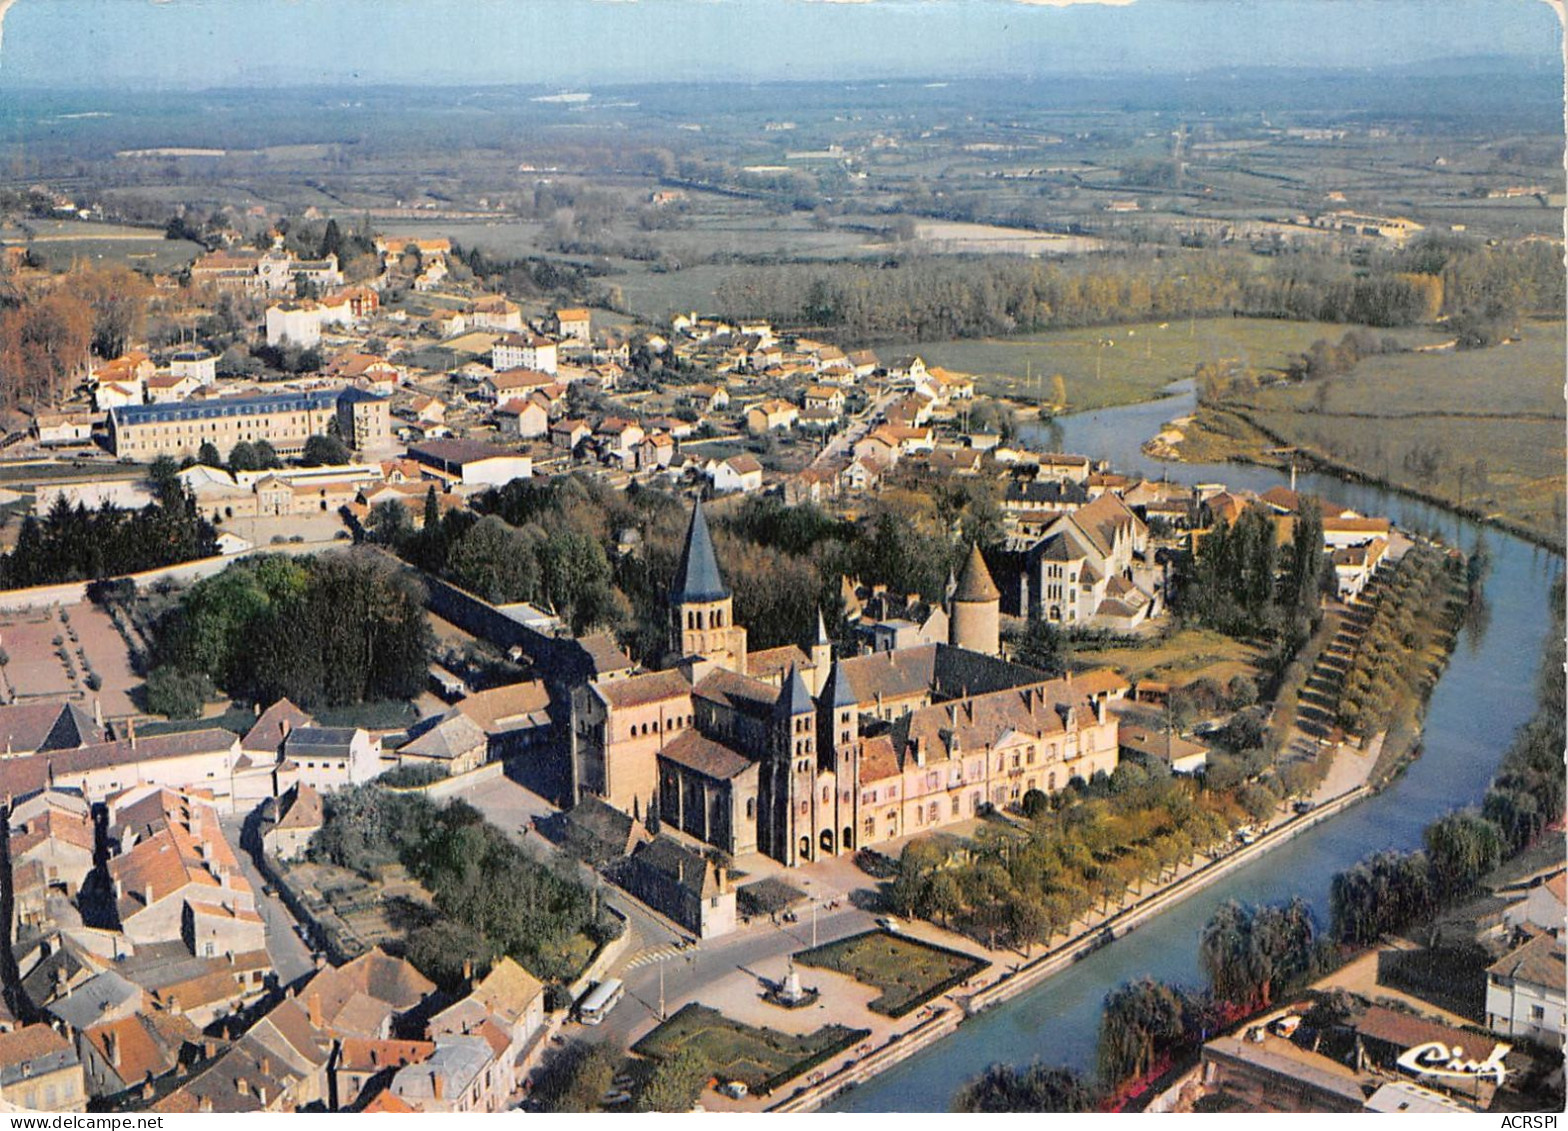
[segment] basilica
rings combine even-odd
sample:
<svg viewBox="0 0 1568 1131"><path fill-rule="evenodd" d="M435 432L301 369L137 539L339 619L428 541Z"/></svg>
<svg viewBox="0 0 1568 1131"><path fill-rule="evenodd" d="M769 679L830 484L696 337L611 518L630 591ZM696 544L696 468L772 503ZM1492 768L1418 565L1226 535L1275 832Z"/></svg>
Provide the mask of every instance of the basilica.
<svg viewBox="0 0 1568 1131"><path fill-rule="evenodd" d="M1000 593L977 546L972 548L947 597L948 641L836 658L819 613L810 644L749 652L745 627L736 623L701 503L694 507L670 597L672 664L664 670L590 681L572 692L571 763L574 798L596 797L639 819L649 816L734 856L760 852L791 866L950 825L1019 801L1032 789L1050 794L1118 763L1117 723L1106 704L1127 694L1127 683L1111 671L1096 671L1055 679L1000 658Z"/></svg>

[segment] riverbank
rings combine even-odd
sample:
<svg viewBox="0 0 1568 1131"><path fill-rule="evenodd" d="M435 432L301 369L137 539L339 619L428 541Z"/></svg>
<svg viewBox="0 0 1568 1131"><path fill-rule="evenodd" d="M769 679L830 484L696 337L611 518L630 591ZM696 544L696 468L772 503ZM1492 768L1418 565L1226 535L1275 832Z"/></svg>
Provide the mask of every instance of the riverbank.
<svg viewBox="0 0 1568 1131"><path fill-rule="evenodd" d="M1251 844L1236 847L1150 891L1124 907L1101 917L1085 917L1085 928L1036 957L1002 973L989 984L967 995L961 990L949 994L935 1013L912 1029L895 1035L863 1056L852 1057L818 1080L765 1109L771 1112L807 1112L901 1063L940 1039L955 1032L970 1019L1025 992L1130 933L1159 914L1340 813L1369 795L1371 791L1361 784L1301 815L1286 810Z"/></svg>
<svg viewBox="0 0 1568 1131"><path fill-rule="evenodd" d="M1559 555L1564 549L1562 536L1502 514L1462 503L1445 495L1374 473L1295 438L1289 437L1257 419L1253 413L1234 404L1223 407L1205 406L1192 416L1182 418L1182 428L1165 430L1144 445L1145 455L1169 462L1211 462L1217 459L1275 469L1287 466L1282 458L1270 458L1264 442L1292 451L1295 467L1323 472L1351 482L1369 485L1440 508L1473 522L1499 529ZM1205 446L1195 457L1191 452L1195 443ZM1263 440L1248 440L1247 431ZM1225 427L1227 418L1236 426Z"/></svg>
<svg viewBox="0 0 1568 1131"><path fill-rule="evenodd" d="M1035 1059L1091 1073L1106 991L1144 975L1170 984L1197 985L1203 978L1194 941L1217 907L1230 899L1257 906L1302 897L1323 919L1329 914L1331 877L1376 852L1419 849L1426 824L1453 808L1479 803L1495 773L1506 737L1530 717L1539 648L1548 633L1547 608L1562 570L1561 554L1549 554L1503 531L1487 537L1491 567L1482 583L1488 616L1469 622L1428 703L1421 756L1366 799L1179 903L1134 931L1005 1002L968 1019L945 1039L914 1053L854 1088L821 1102L824 1109L836 1112L944 1111L958 1089L993 1063L1025 1064ZM1022 438L1041 449L1092 453L1130 473L1191 484L1219 482L1258 493L1287 481L1278 471L1245 464L1160 463L1140 451L1141 440L1158 433L1163 422L1196 411L1191 379L1172 384L1160 399L1122 408L1058 417L1049 426L1026 425ZM1452 513L1389 490L1306 471L1299 475L1298 490L1342 502L1361 513L1386 515L1404 529L1440 530L1447 545L1468 546L1485 529Z"/></svg>

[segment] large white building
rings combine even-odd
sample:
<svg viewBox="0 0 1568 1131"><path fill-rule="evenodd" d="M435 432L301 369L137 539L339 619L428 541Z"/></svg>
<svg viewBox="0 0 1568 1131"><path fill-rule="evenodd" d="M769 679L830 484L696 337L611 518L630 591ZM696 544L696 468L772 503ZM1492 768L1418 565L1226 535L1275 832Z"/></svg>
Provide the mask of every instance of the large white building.
<svg viewBox="0 0 1568 1131"><path fill-rule="evenodd" d="M1489 967L1487 972L1486 1009L1488 1027L1499 1034L1529 1038L1558 1048L1568 1028L1568 957L1561 934L1542 933L1533 938Z"/></svg>
<svg viewBox="0 0 1568 1131"><path fill-rule="evenodd" d="M266 313L266 334L268 344L274 346L289 344L309 348L319 344L323 323L323 308L315 302L306 300L269 307Z"/></svg>
<svg viewBox="0 0 1568 1131"><path fill-rule="evenodd" d="M495 343L492 349L492 367L497 373L513 369L529 369L553 375L558 372L558 356L557 343L551 338L525 332L508 335Z"/></svg>

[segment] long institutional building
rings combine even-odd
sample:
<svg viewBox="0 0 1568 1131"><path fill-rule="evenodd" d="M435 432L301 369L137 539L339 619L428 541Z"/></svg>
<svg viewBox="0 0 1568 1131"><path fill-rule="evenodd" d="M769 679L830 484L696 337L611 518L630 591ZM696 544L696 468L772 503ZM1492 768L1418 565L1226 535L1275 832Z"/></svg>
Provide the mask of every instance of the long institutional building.
<svg viewBox="0 0 1568 1131"><path fill-rule="evenodd" d="M161 455L176 457L194 456L203 443L211 443L225 457L237 443L266 441L282 456L298 454L312 435L325 434L335 419L341 435L359 450L388 447L391 439L389 406L387 400L353 389L281 393L154 404L118 406L108 413L110 447L116 456L148 461Z"/></svg>
<svg viewBox="0 0 1568 1131"><path fill-rule="evenodd" d="M968 820L992 806L1016 803L1031 789L1050 793L1118 764L1117 723L1106 704L1125 695L1128 684L1109 670L1056 680L999 658L999 592L980 553L974 548L949 596L949 642L835 660L819 616L814 644L748 652L746 628L733 623L731 595L722 580L701 505L693 513L672 594L673 665L666 670L581 685L572 695L572 773L576 797L595 796L629 814L645 814L654 806L661 820L734 856L759 850L791 866Z"/></svg>

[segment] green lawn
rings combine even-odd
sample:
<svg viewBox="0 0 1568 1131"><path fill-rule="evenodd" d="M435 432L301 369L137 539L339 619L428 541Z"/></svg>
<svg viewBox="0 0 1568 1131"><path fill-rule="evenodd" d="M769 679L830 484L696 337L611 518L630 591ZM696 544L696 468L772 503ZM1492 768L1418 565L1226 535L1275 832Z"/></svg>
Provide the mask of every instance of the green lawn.
<svg viewBox="0 0 1568 1131"><path fill-rule="evenodd" d="M1236 358L1261 370L1280 366L1321 338L1337 341L1350 327L1346 325L1245 318L1213 318L1055 331L1014 337L915 343L877 347L883 359L917 352L927 363L974 375L980 393L1035 403L1053 397L1052 374L1064 376L1069 411L1082 411L1148 400L1172 381L1191 376L1198 363ZM1393 335L1413 345L1441 340L1429 331L1399 331Z"/></svg>
<svg viewBox="0 0 1568 1131"><path fill-rule="evenodd" d="M96 265L119 264L147 273L174 273L189 265L204 249L191 241L165 239L159 233L142 231L140 235L117 238L103 238L86 235L33 241L27 245L30 251L48 270L61 271L78 262Z"/></svg>
<svg viewBox="0 0 1568 1131"><path fill-rule="evenodd" d="M1526 323L1521 341L1484 350L1426 354L1393 354L1366 359L1348 374L1295 386L1266 389L1252 395L1244 411L1270 431L1376 476L1491 514L1497 514L1559 538L1563 535L1564 473L1564 324L1560 322Z"/></svg>
<svg viewBox="0 0 1568 1131"><path fill-rule="evenodd" d="M1148 640L1135 647L1092 648L1078 645L1075 658L1084 665L1092 667L1111 666L1131 680L1156 679L1182 684L1207 676L1223 684L1238 674L1256 678L1261 654L1257 647L1206 629L1178 629L1156 639Z"/></svg>
<svg viewBox="0 0 1568 1131"><path fill-rule="evenodd" d="M881 990L881 996L870 1003L871 1010L895 1018L901 1017L960 982L989 967L987 961L884 931L872 931L837 941L794 955L797 964L833 970Z"/></svg>
<svg viewBox="0 0 1568 1131"><path fill-rule="evenodd" d="M742 1081L754 1093L772 1090L870 1035L870 1031L832 1024L800 1037L747 1025L730 1019L710 1007L691 1002L634 1045L631 1051L658 1060L684 1047L695 1047L709 1060L714 1075L724 1081Z"/></svg>

